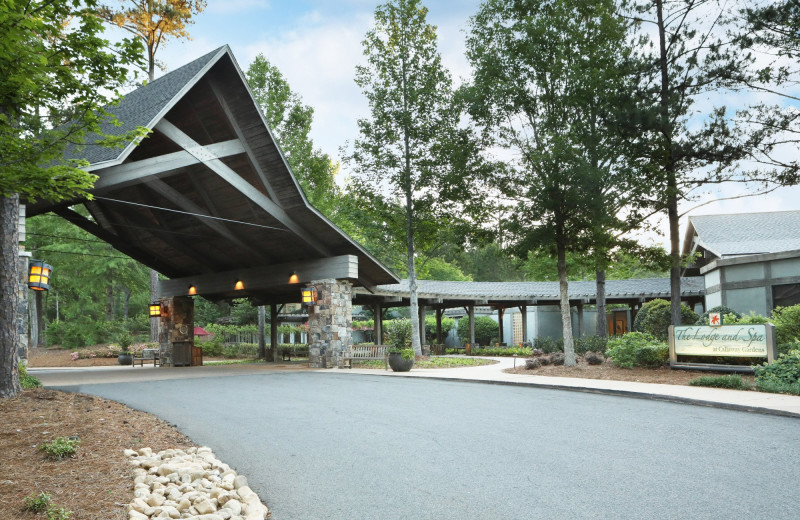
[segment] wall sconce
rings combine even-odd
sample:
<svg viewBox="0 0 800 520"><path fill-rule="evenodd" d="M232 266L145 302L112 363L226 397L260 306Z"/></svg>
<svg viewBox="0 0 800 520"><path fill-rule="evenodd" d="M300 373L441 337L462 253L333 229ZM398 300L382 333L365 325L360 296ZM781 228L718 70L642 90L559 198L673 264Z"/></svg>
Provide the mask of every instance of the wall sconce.
<svg viewBox="0 0 800 520"><path fill-rule="evenodd" d="M188 295L190 295L192 296L197 294L197 290L196 286L192 284L193 285L189 285L188 290Z"/></svg>
<svg viewBox="0 0 800 520"><path fill-rule="evenodd" d="M48 291L50 288L50 279L53 267L40 260L30 260L29 274L28 287L33 290L40 291Z"/></svg>
<svg viewBox="0 0 800 520"><path fill-rule="evenodd" d="M235 282L234 289L235 290L242 290L245 288L244 284L242 280L238 280Z"/></svg>
<svg viewBox="0 0 800 520"><path fill-rule="evenodd" d="M310 287L306 287L301 289L301 300L303 305L312 306L317 304L317 292L315 288Z"/></svg>
<svg viewBox="0 0 800 520"><path fill-rule="evenodd" d="M294 284L299 283L299 279L295 271L290 276L289 280L289 284Z"/></svg>
<svg viewBox="0 0 800 520"><path fill-rule="evenodd" d="M162 315L161 310L161 304L158 302L153 302L149 304L149 316L152 318L156 317L160 317Z"/></svg>

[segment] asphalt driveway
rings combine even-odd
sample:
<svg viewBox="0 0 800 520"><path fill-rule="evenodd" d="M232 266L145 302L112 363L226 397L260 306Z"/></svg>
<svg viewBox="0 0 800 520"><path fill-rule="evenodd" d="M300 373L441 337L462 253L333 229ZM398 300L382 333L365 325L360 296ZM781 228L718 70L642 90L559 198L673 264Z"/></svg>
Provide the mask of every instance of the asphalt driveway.
<svg viewBox="0 0 800 520"><path fill-rule="evenodd" d="M113 399L163 417L200 444L211 445L217 456L247 476L252 487L271 508L274 520L493 519L584 519L588 518L711 519L748 518L797 519L799 507L800 420L646 400L552 390L421 379L407 379L327 372L274 372L265 374L60 387Z"/></svg>

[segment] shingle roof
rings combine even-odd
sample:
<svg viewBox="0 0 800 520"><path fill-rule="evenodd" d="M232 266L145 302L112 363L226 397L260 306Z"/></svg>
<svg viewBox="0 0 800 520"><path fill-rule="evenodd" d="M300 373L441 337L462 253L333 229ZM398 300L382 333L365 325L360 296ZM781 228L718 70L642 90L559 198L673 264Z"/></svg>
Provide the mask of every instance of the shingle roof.
<svg viewBox="0 0 800 520"><path fill-rule="evenodd" d="M125 95L117 106L105 107L109 112L115 115L122 125L116 126L106 122L102 126L102 131L109 135L120 135L140 127L152 128L156 118L184 88L193 83L193 79L228 47L223 46L175 70L168 73ZM126 152L126 148L109 148L93 144L97 138L95 134L86 139L87 144L83 149L73 148L64 153L66 159L86 159L92 165L117 160Z"/></svg>
<svg viewBox="0 0 800 520"><path fill-rule="evenodd" d="M689 233L693 229L697 236L697 244L719 257L791 251L800 249L800 211L770 212L695 216L689 218L690 228Z"/></svg>
<svg viewBox="0 0 800 520"><path fill-rule="evenodd" d="M559 282L466 282L418 280L418 295L422 298L434 298L476 300L530 300L534 299L555 300L559 299ZM668 297L670 293L670 280L666 278L648 279L606 280L606 295L607 299L646 297ZM569 299L593 299L596 294L596 283L592 281L571 281L569 285ZM681 292L683 296L703 295L705 291L704 277L686 277L681 279ZM408 280L404 279L399 284L381 285L377 287L376 294L393 295L408 295Z"/></svg>

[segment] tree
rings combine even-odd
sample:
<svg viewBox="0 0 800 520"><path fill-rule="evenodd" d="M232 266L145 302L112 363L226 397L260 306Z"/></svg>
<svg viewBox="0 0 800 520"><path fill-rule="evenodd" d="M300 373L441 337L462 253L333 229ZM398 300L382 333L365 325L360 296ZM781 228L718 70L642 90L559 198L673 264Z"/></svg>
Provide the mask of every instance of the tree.
<svg viewBox="0 0 800 520"><path fill-rule="evenodd" d="M191 17L203 11L206 5L205 0L119 0L120 8L116 10L104 5L99 8L98 13L102 19L130 33L143 44L146 51L148 80L153 81L155 77L156 54L162 43L169 38L190 38L185 25L193 23ZM158 297L158 272L150 268L150 300L155 301ZM150 341L158 341L158 323L151 320ZM164 64L158 64L161 69L165 69Z"/></svg>
<svg viewBox="0 0 800 520"><path fill-rule="evenodd" d="M347 160L354 170L355 180L369 186L372 192L389 191L404 208L404 234L411 309L412 345L416 355L421 355L420 330L418 311L416 254L418 234L424 227L439 227L446 217L457 213L455 205L442 204L443 200L453 201L468 194L459 190L465 184L460 180L473 166L474 157L467 151L472 142L468 133L458 131L459 110L454 102L451 78L443 66L437 47L436 28L426 22L427 10L418 0L393 0L378 7L375 12L375 27L367 33L363 43L367 64L357 67L356 80L370 104L371 118L358 120L360 133Z"/></svg>
<svg viewBox="0 0 800 520"><path fill-rule="evenodd" d="M84 196L96 177L80 169L86 162L62 160L65 147L81 144L88 132L100 133L100 123L111 117L103 108L109 101L106 93L115 93L126 81L128 64L135 62L140 47L127 40L112 48L100 36L103 27L94 10L97 4L93 0L56 2L44 1L21 2L9 0L0 5L0 65L4 78L0 94L0 188L2 224L2 246L0 250L0 296L4 303L0 310L0 398L16 395L20 391L17 363L17 290L19 278L18 265L18 223L20 194L27 202L41 198L54 201ZM142 131L114 137L105 136L95 142L99 145L113 145L141 136Z"/></svg>
<svg viewBox="0 0 800 520"><path fill-rule="evenodd" d="M310 133L314 112L313 108L302 103L300 96L292 90L289 84L277 67L272 64L260 53L247 69L246 77L256 100L263 112L269 126L286 157L288 162L313 206L329 217L333 215L337 208L338 191L334 178L339 165L330 156L315 148Z"/></svg>
<svg viewBox="0 0 800 520"><path fill-rule="evenodd" d="M626 27L616 12L612 1L578 3L562 0L544 3L521 3L508 0L487 0L471 20L471 31L467 41L467 55L475 70L474 82L466 93L471 102L471 114L496 140L497 145L511 151L517 159L509 163L509 167L491 179L491 184L513 209L506 227L520 256L527 256L529 251L543 251L556 257L566 365L575 365L568 287L568 253L585 255L611 235L610 230L624 228L616 213L622 203L609 204L615 188L621 191L643 184L627 181L635 178L635 172L625 166L624 142L630 137L621 132L622 120L619 107L626 107L627 54Z"/></svg>
<svg viewBox="0 0 800 520"><path fill-rule="evenodd" d="M193 23L192 16L201 13L206 7L206 0L119 0L120 8L116 10L108 6L101 6L98 11L102 19L119 27L132 34L144 44L147 54L147 70L149 81L153 80L155 76L155 66L158 64L161 69L165 69L164 65L157 62L155 56L162 43L169 38L190 38L186 25Z"/></svg>

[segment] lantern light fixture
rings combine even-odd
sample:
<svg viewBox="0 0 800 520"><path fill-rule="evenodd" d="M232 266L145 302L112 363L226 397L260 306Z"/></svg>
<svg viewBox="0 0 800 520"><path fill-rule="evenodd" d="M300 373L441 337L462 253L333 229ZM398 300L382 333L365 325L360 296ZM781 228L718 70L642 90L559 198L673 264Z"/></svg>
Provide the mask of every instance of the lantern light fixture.
<svg viewBox="0 0 800 520"><path fill-rule="evenodd" d="M303 305L312 306L317 304L317 290L312 287L306 287L301 289L301 300Z"/></svg>
<svg viewBox="0 0 800 520"><path fill-rule="evenodd" d="M192 296L197 294L197 289L195 285L191 284L188 288L188 295L190 295Z"/></svg>
<svg viewBox="0 0 800 520"><path fill-rule="evenodd" d="M245 288L244 284L242 280L238 279L235 283L234 288L236 290L242 290Z"/></svg>
<svg viewBox="0 0 800 520"><path fill-rule="evenodd" d="M149 316L152 318L159 317L162 315L161 308L161 304L158 302L153 302L149 304Z"/></svg>
<svg viewBox="0 0 800 520"><path fill-rule="evenodd" d="M298 273L294 272L290 274L289 282L290 284L294 284L299 283L299 279L297 274Z"/></svg>
<svg viewBox="0 0 800 520"><path fill-rule="evenodd" d="M52 266L40 260L30 260L29 271L28 287L33 290L40 291L48 291L50 288L50 279L52 272Z"/></svg>

